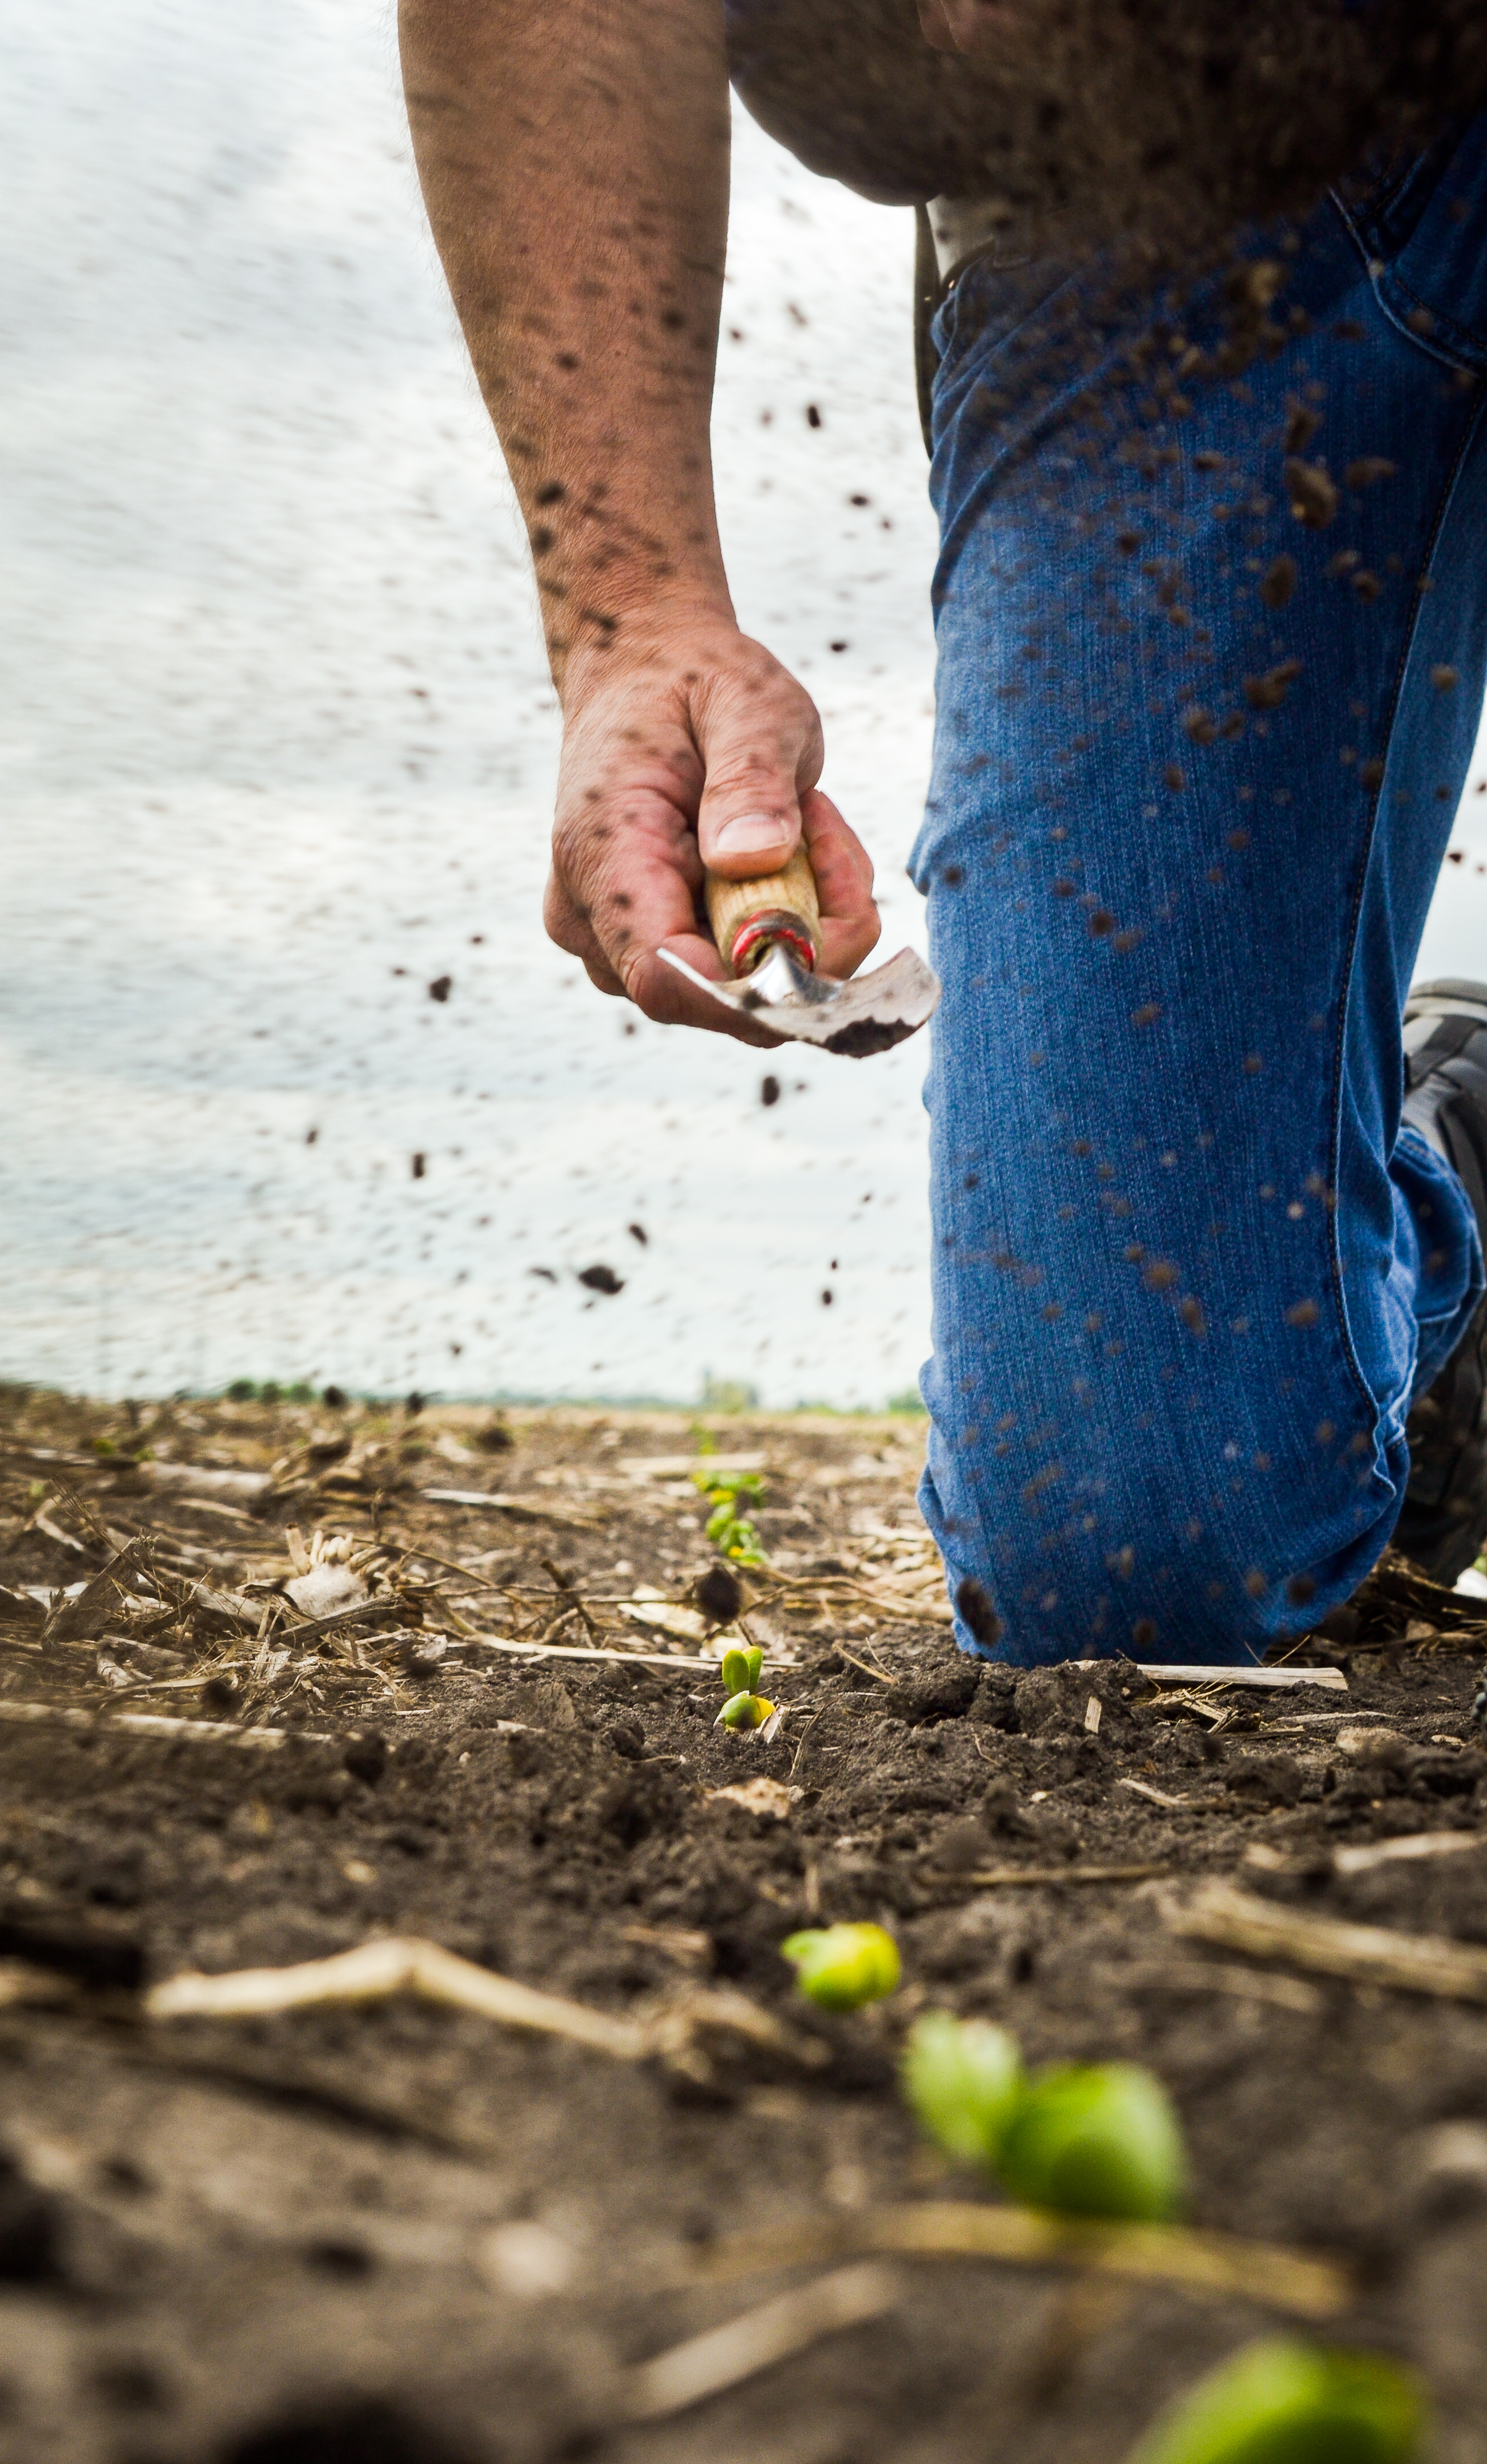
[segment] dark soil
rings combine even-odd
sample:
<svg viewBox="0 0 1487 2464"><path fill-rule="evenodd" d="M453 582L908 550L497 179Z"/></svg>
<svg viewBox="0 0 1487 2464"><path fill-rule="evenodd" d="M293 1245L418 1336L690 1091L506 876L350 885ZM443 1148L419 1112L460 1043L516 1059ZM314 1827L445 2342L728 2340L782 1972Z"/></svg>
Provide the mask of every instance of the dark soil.
<svg viewBox="0 0 1487 2464"><path fill-rule="evenodd" d="M1481 2357L1487 2258L1487 2010L1272 1969L1178 1939L1162 1913L1200 1874L1364 1923L1487 1944L1487 1856L1468 1853L1337 1873L1339 1845L1487 1823L1487 1763L1470 1716L1481 1648L1442 1600L1404 1641L1409 1586L1368 1609L1338 1695L1319 1688L1171 1705L1123 1662L1023 1675L956 1661L945 1625L885 1613L884 1533L913 1535L913 1423L722 1421L718 1445L766 1457L766 1543L782 1573L751 1579L784 1727L770 1743L715 1729L718 1683L694 1666L519 1658L489 1643L522 1627L577 1648L666 1647L619 1617L616 1596L648 1584L678 1600L710 1562L690 1486L626 1472L631 1459L692 1455L695 1426L633 1415L512 1416L513 1446L483 1452L470 1414L390 1420L241 1405L145 1417L16 1396L0 1420L0 1959L26 1996L0 2009L0 2453L18 2464L527 2464L577 2457L775 2464L1117 2464L1162 2400L1274 2319L1236 2302L965 2261L901 2261L895 2309L666 2422L624 2425L627 2369L802 2279L786 2273L700 2280L719 2237L894 2199L989 2195L920 2145L894 2090L893 2058L909 2016L928 2003L1006 2020L1032 2058L1126 2057L1151 2063L1175 2096L1192 2146L1194 2220L1341 2258L1358 2288L1337 2333L1405 2354L1428 2374L1438 2409L1433 2464L1476 2464L1487 2448ZM388 1933L421 1935L506 1974L617 2013L721 1983L790 2025L783 2046L720 2035L691 2074L620 2059L407 1999L241 2021L146 2021L139 1980L307 1960ZM394 1575L386 1617L260 1648L255 1620L291 1568L286 1529L380 1536ZM905 1987L873 2011L829 2022L798 1999L778 1943L815 1918L878 1918L901 1943ZM138 1530L136 1590L44 1630L24 1590L79 1582ZM147 1442L161 1461L277 1469L251 1506L191 1500L130 1460ZM781 1819L710 1793L761 1774L795 1790ZM1400 1742L1365 1763L1337 1741L1369 1713ZM121 1728L139 1711L216 1725L226 1735ZM515 1505L436 1507L418 1492L448 1484ZM1023 1888L974 1877L1017 1865L1076 1877ZM1146 1881L1080 1884L1083 1867L1158 1865ZM235 1742L255 1725L289 1732L270 1749ZM433 1562L482 1567L483 1591Z"/></svg>

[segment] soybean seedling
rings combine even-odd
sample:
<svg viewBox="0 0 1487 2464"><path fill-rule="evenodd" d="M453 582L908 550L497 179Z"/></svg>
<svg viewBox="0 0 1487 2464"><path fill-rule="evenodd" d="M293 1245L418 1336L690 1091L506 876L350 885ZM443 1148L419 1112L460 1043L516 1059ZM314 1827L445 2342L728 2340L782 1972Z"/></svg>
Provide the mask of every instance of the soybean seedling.
<svg viewBox="0 0 1487 2464"><path fill-rule="evenodd" d="M1143 2221L1170 2219L1183 2205L1187 2171L1181 2127L1165 2088L1152 2073L1135 2064L1117 2063L1099 2066L1057 2066L1033 2079L1017 2097L1000 2141L995 2167L1010 2193L1030 2205L1078 2214Z"/></svg>
<svg viewBox="0 0 1487 2464"><path fill-rule="evenodd" d="M1413 2375L1381 2355L1312 2347L1297 2340L1278 2338L1255 2342L1221 2365L1161 2414L1128 2459L1128 2464L1408 2464L1419 2453L1426 2424L1424 2390Z"/></svg>
<svg viewBox="0 0 1487 2464"><path fill-rule="evenodd" d="M699 1467L690 1476L703 1493L711 1509L705 1527L706 1536L722 1557L743 1565L763 1566L766 1561L757 1527L740 1508L740 1501L757 1504L763 1497L763 1481L757 1473L719 1475Z"/></svg>
<svg viewBox="0 0 1487 2464"><path fill-rule="evenodd" d="M917 2022L908 2038L902 2068L904 2096L925 2130L957 2161L976 2163L994 2172L1013 2198L1053 2211L1141 2221L1165 2221L1182 2207L1187 2168L1180 2125L1164 2087L1151 2073L1132 2064L1056 2067L1030 2079L1022 2070L1017 2043L1006 2031L982 2021L962 2022L945 2013L927 2013Z"/></svg>
<svg viewBox="0 0 1487 2464"><path fill-rule="evenodd" d="M758 1646L746 1648L731 1647L723 1656L721 1673L726 1698L714 1725L721 1725L730 1729L747 1731L760 1728L775 1715L776 1705L757 1690L763 1667L763 1652Z"/></svg>
<svg viewBox="0 0 1487 2464"><path fill-rule="evenodd" d="M796 1967L798 1990L824 2008L847 2012L892 1993L900 1980L901 1965L897 1944L883 1928L872 1923L844 1923L821 1929L807 1929L791 1935L781 1946L782 1955Z"/></svg>
<svg viewBox="0 0 1487 2464"><path fill-rule="evenodd" d="M995 2167L1004 2135L1025 2083L1019 2047L1010 2032L988 2021L960 2021L946 2012L928 2012L916 2020L906 2042L901 2067L903 2094L923 2129L957 2162Z"/></svg>

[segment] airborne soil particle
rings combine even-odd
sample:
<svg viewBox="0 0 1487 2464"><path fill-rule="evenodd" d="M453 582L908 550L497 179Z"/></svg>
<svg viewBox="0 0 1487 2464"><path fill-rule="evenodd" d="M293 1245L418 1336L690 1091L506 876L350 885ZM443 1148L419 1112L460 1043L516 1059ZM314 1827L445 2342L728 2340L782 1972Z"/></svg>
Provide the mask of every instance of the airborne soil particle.
<svg viewBox="0 0 1487 2464"><path fill-rule="evenodd" d="M696 1424L661 1416L510 1413L499 1464L475 1450L482 1417L427 1406L407 1445L397 1418L344 1412L341 1450L322 1411L205 1406L141 1417L22 1397L0 1420L0 1583L78 1582L136 1527L221 1600L291 1572L289 1527L406 1546L427 1597L421 1674L406 1674L373 1623L240 1681L239 1709L201 1709L199 1682L257 1645L176 1623L178 1680L100 1678L100 1640L47 1644L34 1618L0 1625L0 1698L100 1714L76 1729L0 1719L0 1954L52 1978L55 2002L0 2009L0 2452L17 2464L294 2464L750 2458L750 2464L1116 2464L1161 2400L1269 2320L1261 2311L1136 2286L1092 2299L1054 2277L961 2262L904 2263L898 2310L667 2424L623 2427L624 2370L793 2280L687 2281L697 2255L721 2236L869 2201L985 2194L917 2144L892 2084L903 2026L925 2004L1004 2019L1034 2060L1123 2057L1151 2063L1174 2094L1192 2147L1197 2221L1332 2253L1355 2269L1359 2295L1338 2332L1404 2352L1428 2372L1440 2412L1439 2464L1469 2464L1487 2441L1478 2359L1487 2228L1487 2011L1313 1980L1261 1999L1264 1972L1168 1935L1162 1896L1203 1873L1357 1922L1487 1942L1487 1853L1334 1870L1337 1845L1487 1825L1487 1764L1469 1719L1481 1648L1403 1643L1409 1618L1454 1617L1403 1573L1365 1602L1343 1698L1318 1688L1165 1707L1127 1661L1022 1673L956 1659L943 1621L884 1612L884 1554L914 1539L915 1423L737 1419L710 1424L718 1453L764 1455L766 1546L795 1586L745 1573L784 1728L771 1743L717 1729L718 1682L632 1625L661 1663L514 1659L461 1639L452 1617L493 1633L507 1585L531 1634L564 1611L548 1556L607 1637L608 1603L649 1588L679 1605L709 1566L690 1481ZM741 1992L828 2050L817 2069L740 2040L698 2081L406 2000L232 2022L139 2022L132 1979L313 1959L384 1933L418 1934L512 1976L620 2014L704 1977ZM903 1948L904 1990L851 2020L811 2014L777 1947L796 1925L854 1917L888 1923ZM245 1523L91 1451L94 1438L216 1466L281 1466L265 1508ZM110 1727L118 1709L303 1729L276 1750ZM983 1870L1163 1866L1155 1884L988 1887ZM524 1510L434 1507L414 1484L495 1487ZM711 1793L760 1775L794 1791L783 1820ZM1365 1760L1339 1734L1372 1723L1396 1741Z"/></svg>

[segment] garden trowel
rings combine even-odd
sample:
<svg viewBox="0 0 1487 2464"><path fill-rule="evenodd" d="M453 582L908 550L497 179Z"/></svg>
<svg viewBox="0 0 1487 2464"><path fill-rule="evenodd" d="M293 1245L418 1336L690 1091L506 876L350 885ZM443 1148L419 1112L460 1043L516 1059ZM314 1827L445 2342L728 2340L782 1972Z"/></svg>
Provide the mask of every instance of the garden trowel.
<svg viewBox="0 0 1487 2464"><path fill-rule="evenodd" d="M821 917L814 878L803 846L780 873L749 881L732 881L708 873L704 890L715 940L733 979L714 982L667 948L657 954L702 991L787 1040L801 1041L856 1058L887 1049L916 1031L932 1015L941 996L941 981L923 959L907 948L867 975L843 981L816 973Z"/></svg>

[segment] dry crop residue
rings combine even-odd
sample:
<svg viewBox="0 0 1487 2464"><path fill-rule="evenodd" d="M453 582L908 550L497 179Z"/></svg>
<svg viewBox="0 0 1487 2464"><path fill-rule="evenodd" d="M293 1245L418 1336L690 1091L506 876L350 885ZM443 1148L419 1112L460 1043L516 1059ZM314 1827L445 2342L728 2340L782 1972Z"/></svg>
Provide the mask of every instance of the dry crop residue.
<svg viewBox="0 0 1487 2464"><path fill-rule="evenodd" d="M729 2235L860 2242L879 2207L989 2195L917 2144L894 2084L903 2028L926 2005L1006 2019L1032 2058L1136 2057L1171 2089L1193 2148L1194 2222L1337 2261L1355 2289L1335 2331L1403 2351L1431 2377L1451 2464L1482 2452L1478 2291L1487 2268L1487 2006L1455 1992L1406 1992L1313 1964L1302 1926L1270 1958L1243 1947L1250 1902L1402 1935L1487 1942L1487 1763L1469 1716L1485 1639L1474 1610L1394 1565L1370 1589L1338 1690L1152 1689L1128 1662L1017 1674L955 1658L938 1572L913 1506L917 1422L730 1417L699 1427L681 1415L403 1413L199 1404L141 1413L12 1395L0 1422L0 2446L20 2464L249 2464L331 2452L371 2464L525 2464L569 2457L1113 2464L1164 2398L1268 2320L1254 2301L959 2255L821 2279L819 2341L798 2351L773 2298L809 2276L716 2263ZM150 2015L161 1980L331 1959L381 1936L433 1945L455 1960L402 1963L458 1999L465 1962L612 2022L579 2041L405 1991L244 2017ZM764 1568L743 1569L743 1617L784 1720L770 1739L716 1728L728 1585L711 1584L695 1465L762 1473ZM777 1947L792 1929L841 1918L885 1923L902 1948L903 1989L847 2018L804 2004ZM778 2358L746 2381L640 2424L639 2411L707 2362L638 2369L701 2331L755 2310Z"/></svg>

